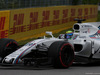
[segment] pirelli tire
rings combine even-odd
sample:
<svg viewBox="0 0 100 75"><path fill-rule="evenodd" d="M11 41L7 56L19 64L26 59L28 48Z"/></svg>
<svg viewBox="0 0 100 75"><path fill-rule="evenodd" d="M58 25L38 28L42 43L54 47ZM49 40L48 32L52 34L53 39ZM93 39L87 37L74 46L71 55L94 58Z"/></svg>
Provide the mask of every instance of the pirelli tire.
<svg viewBox="0 0 100 75"><path fill-rule="evenodd" d="M67 68L71 66L74 60L74 50L71 44L67 42L59 41L55 41L57 42L52 43L50 47L49 48L48 52L48 56L51 61L51 62L55 68Z"/></svg>
<svg viewBox="0 0 100 75"><path fill-rule="evenodd" d="M3 39L0 39L0 58L2 58L3 60L3 58L16 50L17 50L18 46L19 47L16 41L12 39L5 38L1 38Z"/></svg>

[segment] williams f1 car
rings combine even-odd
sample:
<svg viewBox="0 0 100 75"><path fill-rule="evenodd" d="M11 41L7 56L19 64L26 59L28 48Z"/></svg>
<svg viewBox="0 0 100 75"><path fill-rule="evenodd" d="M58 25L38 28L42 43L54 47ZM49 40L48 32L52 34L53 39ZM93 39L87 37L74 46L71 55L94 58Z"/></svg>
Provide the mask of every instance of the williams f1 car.
<svg viewBox="0 0 100 75"><path fill-rule="evenodd" d="M1 39L1 41L0 42L6 45L0 45L2 46L1 53L0 58L1 56L1 63L8 64L19 64L30 65L34 65L35 63L35 66L40 65L45 65L43 64L51 65L51 63L54 67L58 68L62 68L69 67L72 63L74 59L74 49L72 45L67 41L65 40L67 39L61 39L53 37L52 32L46 32L46 34L51 35L51 38L48 38L44 36L44 38L34 40L28 43L21 47L22 48L16 49L18 48L17 43L13 40L9 39L11 40L7 39ZM6 42L6 41L10 41L8 42ZM5 41L4 43L3 41L4 41Z"/></svg>
<svg viewBox="0 0 100 75"><path fill-rule="evenodd" d="M52 34L52 32L46 32L46 34L51 35L51 38L48 38L44 36L44 38L34 40L28 43L20 48L18 48L16 41L7 39L1 39L0 42L0 51L1 63L10 64L21 64L21 63L25 65L32 64L40 65L45 63L47 64L51 64L55 67L60 68L66 68L70 66L73 62L91 62L100 61L100 28L100 22L82 23L80 22L84 20L82 19L77 19L78 23L75 23L73 27L74 32L63 34L59 34L61 35L57 38L55 38Z"/></svg>

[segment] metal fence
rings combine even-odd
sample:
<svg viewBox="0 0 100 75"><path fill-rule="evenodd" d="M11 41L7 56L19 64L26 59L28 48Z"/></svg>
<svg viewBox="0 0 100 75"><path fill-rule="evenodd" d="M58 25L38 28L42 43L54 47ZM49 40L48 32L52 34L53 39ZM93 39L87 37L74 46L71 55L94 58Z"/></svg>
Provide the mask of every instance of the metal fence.
<svg viewBox="0 0 100 75"><path fill-rule="evenodd" d="M34 7L42 7L53 6L66 5L72 5L72 1L74 0L0 0L0 9L10 9L21 8Z"/></svg>

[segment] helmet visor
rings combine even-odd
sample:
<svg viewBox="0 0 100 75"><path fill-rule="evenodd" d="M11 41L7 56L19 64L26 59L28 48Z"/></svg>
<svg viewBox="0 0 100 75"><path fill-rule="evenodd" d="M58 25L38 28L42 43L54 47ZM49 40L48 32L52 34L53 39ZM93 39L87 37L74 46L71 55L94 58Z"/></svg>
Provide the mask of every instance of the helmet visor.
<svg viewBox="0 0 100 75"><path fill-rule="evenodd" d="M73 34L74 33L67 33L66 35L66 39L71 39Z"/></svg>

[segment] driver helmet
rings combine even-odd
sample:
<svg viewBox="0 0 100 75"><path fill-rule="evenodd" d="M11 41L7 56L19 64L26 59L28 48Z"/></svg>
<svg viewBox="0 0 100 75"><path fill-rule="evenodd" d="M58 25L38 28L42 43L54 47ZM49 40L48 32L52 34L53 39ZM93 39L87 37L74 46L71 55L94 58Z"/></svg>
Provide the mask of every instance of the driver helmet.
<svg viewBox="0 0 100 75"><path fill-rule="evenodd" d="M65 37L67 38L65 39L71 39L73 35L73 32L71 31L66 31Z"/></svg>

